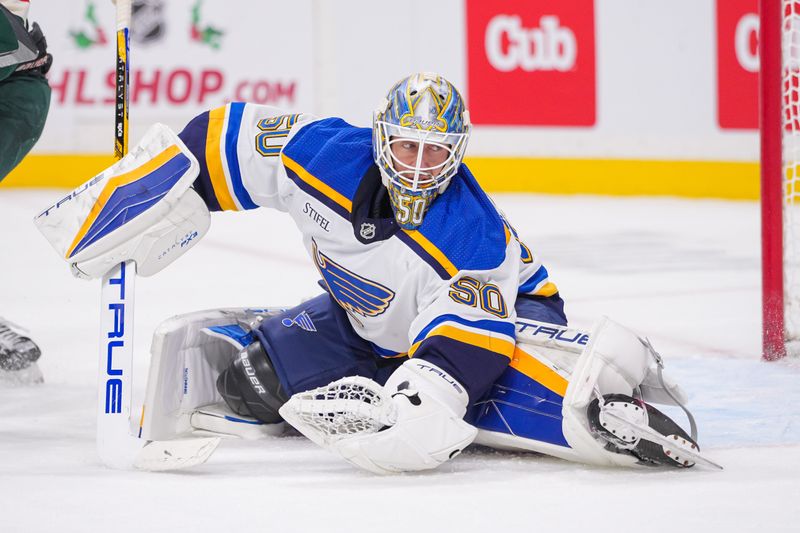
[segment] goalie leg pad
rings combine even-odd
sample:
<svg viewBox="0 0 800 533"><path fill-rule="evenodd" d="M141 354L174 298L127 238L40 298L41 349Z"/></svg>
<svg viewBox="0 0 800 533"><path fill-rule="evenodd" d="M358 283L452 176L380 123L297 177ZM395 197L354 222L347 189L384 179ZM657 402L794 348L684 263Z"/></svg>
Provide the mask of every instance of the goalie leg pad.
<svg viewBox="0 0 800 533"><path fill-rule="evenodd" d="M233 415L225 403L221 402L199 408L190 415L190 422L195 431L193 433L197 435L236 437L248 440L256 440L272 436L278 436L282 434L285 426L283 422L268 424L245 415Z"/></svg>
<svg viewBox="0 0 800 533"><path fill-rule="evenodd" d="M640 462L640 458L628 452L607 446L607 440L591 429L588 417L589 404L599 395L620 394L631 397L636 389L645 402L678 405L686 399L682 390L659 369L657 359L649 343L626 328L606 318L601 319L590 333L523 318L518 320L517 347L510 367L494 385L490 394L472 409L470 418L481 431L475 442L497 448L529 450L589 464L631 466Z"/></svg>
<svg viewBox="0 0 800 533"><path fill-rule="evenodd" d="M219 375L216 384L217 390L230 408L238 415L249 416L268 424L277 423L283 421L277 410L289 399L284 392L268 356L261 343L257 340L241 350L231 365Z"/></svg>
<svg viewBox="0 0 800 533"><path fill-rule="evenodd" d="M141 438L148 440L168 440L191 434L193 429L190 419L191 414L199 408L218 403L222 401L215 385L220 374L230 367L245 344L252 342L252 335L247 335L248 325L262 317L277 313L280 309L229 308L199 311L173 317L160 324L154 333L151 350L151 359L141 423Z"/></svg>

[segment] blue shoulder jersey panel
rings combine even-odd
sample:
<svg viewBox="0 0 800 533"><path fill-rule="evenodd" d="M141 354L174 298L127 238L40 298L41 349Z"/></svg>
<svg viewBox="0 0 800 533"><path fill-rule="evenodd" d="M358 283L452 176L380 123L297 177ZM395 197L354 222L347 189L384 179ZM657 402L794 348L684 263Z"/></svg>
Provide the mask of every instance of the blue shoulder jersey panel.
<svg viewBox="0 0 800 533"><path fill-rule="evenodd" d="M327 118L308 124L296 133L283 149L282 158L288 176L303 190L316 198L342 216L349 219L352 208L352 201L362 177L373 163L371 132L370 128L359 128L351 125L339 118Z"/></svg>
<svg viewBox="0 0 800 533"><path fill-rule="evenodd" d="M405 230L398 232L397 236L418 253L444 279L451 279L459 270L490 270L499 266L505 258L505 252L510 234L494 206L466 166L462 164L446 191L434 202L418 230Z"/></svg>

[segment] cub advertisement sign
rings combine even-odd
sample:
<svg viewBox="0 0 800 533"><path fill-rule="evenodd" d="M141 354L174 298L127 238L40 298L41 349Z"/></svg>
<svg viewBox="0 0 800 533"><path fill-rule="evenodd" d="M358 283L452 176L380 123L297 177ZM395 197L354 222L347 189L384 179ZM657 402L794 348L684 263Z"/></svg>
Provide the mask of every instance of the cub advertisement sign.
<svg viewBox="0 0 800 533"><path fill-rule="evenodd" d="M543 0L504 0L493 2L468 0L466 6L468 54L467 98L472 120L476 124L509 125L593 126L596 119L596 74L594 1L590 0L565 0L558 2Z"/></svg>
<svg viewBox="0 0 800 533"><path fill-rule="evenodd" d="M758 74L759 70L758 39L759 24L758 11L758 0L717 0L717 54L718 118L719 126L724 129L758 129Z"/></svg>

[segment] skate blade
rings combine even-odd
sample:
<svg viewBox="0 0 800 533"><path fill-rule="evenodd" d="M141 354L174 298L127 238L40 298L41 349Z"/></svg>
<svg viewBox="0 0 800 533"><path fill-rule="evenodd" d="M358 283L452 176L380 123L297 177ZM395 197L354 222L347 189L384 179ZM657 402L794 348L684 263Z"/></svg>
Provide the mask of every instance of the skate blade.
<svg viewBox="0 0 800 533"><path fill-rule="evenodd" d="M191 438L160 441L150 441L141 448L134 460L133 465L136 469L150 471L165 471L183 469L202 464L210 457L220 443L221 439L216 437L210 438Z"/></svg>
<svg viewBox="0 0 800 533"><path fill-rule="evenodd" d="M672 441L659 433L648 426L638 426L611 412L605 412L604 415L636 432L640 433L642 438L661 445L666 450L674 449L675 445ZM684 447L680 447L681 454L695 464L719 470L723 470L722 466L708 459L702 455L700 453Z"/></svg>

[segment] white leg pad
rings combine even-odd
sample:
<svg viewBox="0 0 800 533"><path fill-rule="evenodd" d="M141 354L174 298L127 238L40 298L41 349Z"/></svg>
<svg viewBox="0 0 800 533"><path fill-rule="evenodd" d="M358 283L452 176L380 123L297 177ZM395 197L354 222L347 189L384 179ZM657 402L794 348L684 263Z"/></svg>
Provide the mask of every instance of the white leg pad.
<svg viewBox="0 0 800 533"><path fill-rule="evenodd" d="M653 357L647 347L635 333L603 316L595 325L590 335L590 340L576 364L564 397L562 410L564 435L573 450L579 454L583 462L601 465L634 465L636 458L604 450L605 441L591 433L586 412L589 403L599 395L618 393L629 395L642 383L649 372Z"/></svg>
<svg viewBox="0 0 800 533"><path fill-rule="evenodd" d="M284 431L285 426L284 422L268 424L253 418L234 414L223 402L199 408L190 414L190 423L194 430L194 434L200 436L214 436L240 438L247 440L257 440L274 436L280 436Z"/></svg>
<svg viewBox="0 0 800 533"><path fill-rule="evenodd" d="M239 320L253 319L258 316L274 312L274 309L258 309L232 308L200 311L174 317L160 324L153 336L151 348L151 360L140 428L142 438L150 440L167 440L194 432L190 417L198 408L223 402L216 389L216 380L220 373L228 367L242 346L235 339L203 330L217 326L236 325Z"/></svg>

